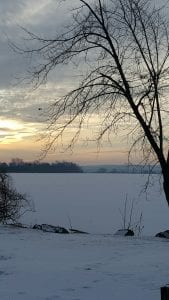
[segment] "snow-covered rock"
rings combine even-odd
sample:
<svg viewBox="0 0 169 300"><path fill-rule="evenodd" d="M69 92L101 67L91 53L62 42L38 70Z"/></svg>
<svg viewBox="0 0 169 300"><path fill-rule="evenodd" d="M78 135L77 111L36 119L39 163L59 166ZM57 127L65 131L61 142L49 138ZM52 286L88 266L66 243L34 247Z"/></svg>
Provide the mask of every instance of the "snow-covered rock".
<svg viewBox="0 0 169 300"><path fill-rule="evenodd" d="M169 230L165 230L165 231L157 233L156 236L156 237L165 238L169 239Z"/></svg>
<svg viewBox="0 0 169 300"><path fill-rule="evenodd" d="M33 229L42 230L42 225L35 224L33 227Z"/></svg>
<svg viewBox="0 0 169 300"><path fill-rule="evenodd" d="M33 229L36 229L41 230L45 232L61 233L62 234L69 233L68 230L63 227L50 225L46 224L42 224L42 225L35 224L33 227Z"/></svg>
<svg viewBox="0 0 169 300"><path fill-rule="evenodd" d="M115 235L122 236L134 236L134 234L133 230L127 229L122 229L118 230L115 234Z"/></svg>

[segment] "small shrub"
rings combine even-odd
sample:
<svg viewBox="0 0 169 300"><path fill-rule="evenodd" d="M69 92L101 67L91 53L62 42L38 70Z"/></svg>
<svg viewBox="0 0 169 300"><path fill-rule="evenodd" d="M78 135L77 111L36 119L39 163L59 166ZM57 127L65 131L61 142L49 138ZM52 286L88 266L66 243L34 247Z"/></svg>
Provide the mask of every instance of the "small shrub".
<svg viewBox="0 0 169 300"><path fill-rule="evenodd" d="M120 208L119 210L122 220L122 229L132 230L133 231L135 235L140 236L141 233L144 227L142 224L143 220L143 213L141 212L137 220L135 221L134 222L135 208L135 200L133 200L130 202L129 203L128 198L126 194L123 211Z"/></svg>
<svg viewBox="0 0 169 300"><path fill-rule="evenodd" d="M33 202L28 199L26 194L19 193L13 185L12 179L8 174L4 173L0 173L0 222L4 224L6 224L9 222L16 223L18 220L25 212L34 210L34 207Z"/></svg>

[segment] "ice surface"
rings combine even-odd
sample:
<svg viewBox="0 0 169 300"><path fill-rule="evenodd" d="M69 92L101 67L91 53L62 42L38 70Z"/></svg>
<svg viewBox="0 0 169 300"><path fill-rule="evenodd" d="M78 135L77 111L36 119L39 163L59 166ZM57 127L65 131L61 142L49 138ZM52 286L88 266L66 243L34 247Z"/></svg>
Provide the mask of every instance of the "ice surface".
<svg viewBox="0 0 169 300"><path fill-rule="evenodd" d="M27 192L31 196L35 203L36 213L25 215L23 221L30 224L46 224L59 225L65 227L70 227L70 219L73 228L82 230L93 233L113 233L122 228L122 219L120 215L119 209L123 210L124 206L124 202L127 194L130 203L135 198L133 222L138 221L141 212L143 212L143 224L144 226L143 235L154 235L158 232L169 229L169 210L163 194L160 189L159 179L158 175L154 176L154 185L148 189L148 194L140 193L143 189L147 179L147 175L127 174L12 174L15 183L18 189L23 192Z"/></svg>

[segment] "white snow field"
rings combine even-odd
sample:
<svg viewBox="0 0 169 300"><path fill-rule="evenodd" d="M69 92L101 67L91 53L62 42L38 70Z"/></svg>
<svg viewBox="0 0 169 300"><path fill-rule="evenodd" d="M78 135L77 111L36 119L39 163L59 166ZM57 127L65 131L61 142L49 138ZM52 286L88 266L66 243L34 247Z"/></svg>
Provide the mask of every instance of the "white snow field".
<svg viewBox="0 0 169 300"><path fill-rule="evenodd" d="M163 196L156 186L149 190L147 201L144 194L138 197L141 187L145 181L144 177L138 175L78 174L13 174L14 181L18 189L29 193L34 200L37 213L24 215L23 221L30 224L39 223L45 223L69 227L68 214L71 219L73 227L91 232L89 235L75 234L62 234L49 233L31 229L16 228L8 226L0 226L0 300L114 300L160 300L160 287L169 283L169 240L152 237L158 231L169 228L168 214L169 212ZM113 236L114 232L120 228L121 222L119 211L124 202L126 192L129 198L137 199L136 213L142 209L145 227L141 237L127 237Z"/></svg>
<svg viewBox="0 0 169 300"><path fill-rule="evenodd" d="M3 300L101 300L160 300L160 286L169 282L169 244L168 240L156 238L115 237L112 235L84 235L72 234L62 235L27 229L8 228L1 226L0 231L1 242L0 251L0 299Z"/></svg>

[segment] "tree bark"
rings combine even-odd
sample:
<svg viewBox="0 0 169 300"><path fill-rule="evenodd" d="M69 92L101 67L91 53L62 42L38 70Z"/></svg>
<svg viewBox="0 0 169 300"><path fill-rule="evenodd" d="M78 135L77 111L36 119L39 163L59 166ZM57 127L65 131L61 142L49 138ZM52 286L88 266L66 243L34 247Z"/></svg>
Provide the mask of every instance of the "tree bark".
<svg viewBox="0 0 169 300"><path fill-rule="evenodd" d="M169 176L165 176L164 179L163 185L165 196L169 207Z"/></svg>
<svg viewBox="0 0 169 300"><path fill-rule="evenodd" d="M165 287L161 287L161 300L169 300L169 287L167 286L163 286Z"/></svg>
<svg viewBox="0 0 169 300"><path fill-rule="evenodd" d="M165 196L169 207L169 151L168 153L167 160L164 167L164 165L161 165L162 168L163 180L164 178L163 185Z"/></svg>

